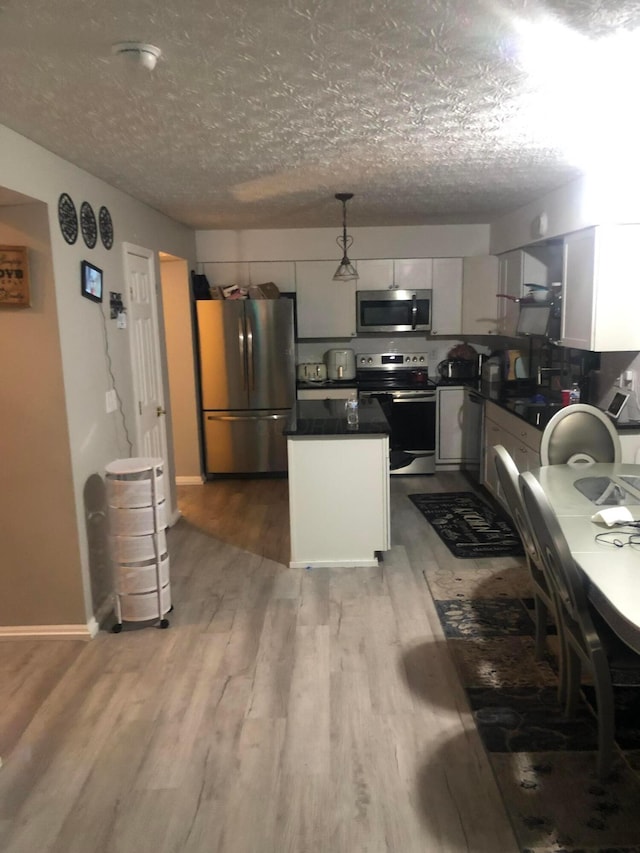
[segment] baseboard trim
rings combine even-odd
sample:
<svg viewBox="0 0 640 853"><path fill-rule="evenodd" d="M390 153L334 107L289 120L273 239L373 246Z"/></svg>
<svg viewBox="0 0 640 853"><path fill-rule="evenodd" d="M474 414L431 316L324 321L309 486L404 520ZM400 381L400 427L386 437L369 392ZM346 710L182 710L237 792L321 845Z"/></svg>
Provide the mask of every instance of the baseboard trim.
<svg viewBox="0 0 640 853"><path fill-rule="evenodd" d="M177 486L186 485L201 485L205 482L205 478L201 475L199 476L176 476L175 481Z"/></svg>
<svg viewBox="0 0 640 853"><path fill-rule="evenodd" d="M88 624L51 625L2 626L0 626L0 639L42 639L46 638L55 639L90 640L97 634L98 626L93 617ZM93 626L95 621L95 634L93 632Z"/></svg>

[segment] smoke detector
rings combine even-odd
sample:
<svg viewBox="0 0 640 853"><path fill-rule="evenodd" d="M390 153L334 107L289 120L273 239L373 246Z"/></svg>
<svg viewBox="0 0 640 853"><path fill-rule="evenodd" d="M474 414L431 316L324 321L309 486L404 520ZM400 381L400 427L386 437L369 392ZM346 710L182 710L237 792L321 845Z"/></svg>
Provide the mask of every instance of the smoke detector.
<svg viewBox="0 0 640 853"><path fill-rule="evenodd" d="M143 67L152 71L155 67L158 59L161 55L161 49L151 44L129 41L113 44L112 49L113 54L124 57L127 61Z"/></svg>

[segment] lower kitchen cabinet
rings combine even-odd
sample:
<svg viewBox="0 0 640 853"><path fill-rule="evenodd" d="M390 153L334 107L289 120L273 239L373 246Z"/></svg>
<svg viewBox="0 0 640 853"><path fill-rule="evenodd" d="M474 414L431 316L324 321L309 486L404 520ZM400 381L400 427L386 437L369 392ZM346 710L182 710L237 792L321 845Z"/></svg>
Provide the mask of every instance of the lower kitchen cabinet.
<svg viewBox="0 0 640 853"><path fill-rule="evenodd" d="M296 263L297 319L297 333L299 338L348 338L356 336L356 307L355 302L356 282L333 281L333 276L337 267L337 261L305 261Z"/></svg>
<svg viewBox="0 0 640 853"><path fill-rule="evenodd" d="M464 388L460 386L446 386L437 388L436 451L436 465L443 466L459 467L463 457L463 442L462 419L464 396Z"/></svg>
<svg viewBox="0 0 640 853"><path fill-rule="evenodd" d="M377 554L390 548L389 440L387 435L355 435L351 436L305 436L288 438L291 553L290 568L305 568L378 566Z"/></svg>
<svg viewBox="0 0 640 853"><path fill-rule="evenodd" d="M333 387L325 387L316 389L300 388L297 389L297 400L314 400L337 399L343 399L347 400L354 392L357 392L357 388L354 384L352 387L348 387L340 386L339 388Z"/></svg>
<svg viewBox="0 0 640 853"><path fill-rule="evenodd" d="M509 510L498 483L493 447L502 444L511 455L520 473L540 466L540 449L542 432L511 413L493 403L488 401L485 408L483 484L488 491Z"/></svg>

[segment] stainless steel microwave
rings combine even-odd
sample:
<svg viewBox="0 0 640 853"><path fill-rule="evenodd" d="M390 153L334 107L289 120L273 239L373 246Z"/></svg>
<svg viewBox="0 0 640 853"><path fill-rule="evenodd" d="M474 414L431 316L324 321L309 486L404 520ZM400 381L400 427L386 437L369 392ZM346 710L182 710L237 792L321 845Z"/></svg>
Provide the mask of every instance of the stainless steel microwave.
<svg viewBox="0 0 640 853"><path fill-rule="evenodd" d="M372 291L363 290L356 291L357 333L373 332L378 333L426 332L431 331L432 297L432 290L402 290Z"/></svg>

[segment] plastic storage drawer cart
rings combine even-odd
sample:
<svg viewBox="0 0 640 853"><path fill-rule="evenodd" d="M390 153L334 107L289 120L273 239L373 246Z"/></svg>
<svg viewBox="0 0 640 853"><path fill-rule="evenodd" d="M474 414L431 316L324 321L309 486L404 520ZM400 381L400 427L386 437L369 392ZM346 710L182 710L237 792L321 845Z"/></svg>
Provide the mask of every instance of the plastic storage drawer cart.
<svg viewBox="0 0 640 853"><path fill-rule="evenodd" d="M161 458L140 458L119 459L106 466L106 485L109 513L111 553L115 572L116 616L117 621L112 630L117 633L122 630L122 623L127 621L136 622L159 620L159 626L165 629L169 625L166 614L172 609L169 572L169 559L166 540L166 516L164 462Z"/></svg>

